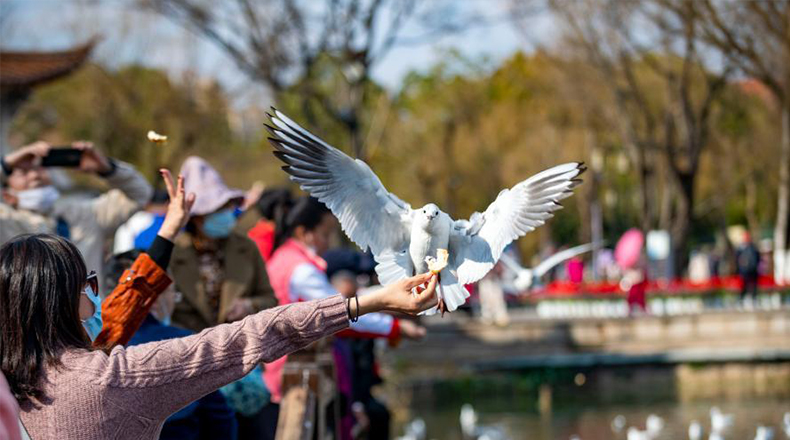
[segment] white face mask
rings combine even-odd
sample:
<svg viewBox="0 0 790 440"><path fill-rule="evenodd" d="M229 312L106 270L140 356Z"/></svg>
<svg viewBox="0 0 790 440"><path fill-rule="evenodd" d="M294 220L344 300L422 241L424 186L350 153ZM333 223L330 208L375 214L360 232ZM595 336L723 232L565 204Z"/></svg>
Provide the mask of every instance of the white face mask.
<svg viewBox="0 0 790 440"><path fill-rule="evenodd" d="M33 211L41 213L47 213L52 207L59 197L60 193L53 185L15 192L18 202L17 207L21 209Z"/></svg>

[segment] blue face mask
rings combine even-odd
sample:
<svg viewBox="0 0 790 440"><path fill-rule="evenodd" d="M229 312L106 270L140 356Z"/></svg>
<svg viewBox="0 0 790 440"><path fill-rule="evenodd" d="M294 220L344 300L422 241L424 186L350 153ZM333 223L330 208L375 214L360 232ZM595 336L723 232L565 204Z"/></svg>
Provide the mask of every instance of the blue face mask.
<svg viewBox="0 0 790 440"><path fill-rule="evenodd" d="M210 238L216 239L228 237L236 224L236 218L233 209L226 209L206 216L203 225L203 233Z"/></svg>
<svg viewBox="0 0 790 440"><path fill-rule="evenodd" d="M98 296L89 285L85 290L85 294L93 304L95 311L93 315L88 319L82 320L82 324L90 339L94 341L100 333L102 328L101 305L101 300Z"/></svg>

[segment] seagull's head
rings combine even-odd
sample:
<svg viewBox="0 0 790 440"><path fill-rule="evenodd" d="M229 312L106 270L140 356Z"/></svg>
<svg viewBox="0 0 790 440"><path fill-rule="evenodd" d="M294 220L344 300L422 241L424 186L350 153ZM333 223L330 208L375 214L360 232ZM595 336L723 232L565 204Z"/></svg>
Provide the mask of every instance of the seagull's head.
<svg viewBox="0 0 790 440"><path fill-rule="evenodd" d="M434 204L430 203L425 205L421 210L421 215L425 217L429 223L430 222L439 216L440 212L439 208Z"/></svg>
<svg viewBox="0 0 790 440"><path fill-rule="evenodd" d="M438 217L441 212L437 206L431 203L424 206L417 211L415 220L416 220L417 225L426 230L430 230L432 225L434 224L434 220Z"/></svg>

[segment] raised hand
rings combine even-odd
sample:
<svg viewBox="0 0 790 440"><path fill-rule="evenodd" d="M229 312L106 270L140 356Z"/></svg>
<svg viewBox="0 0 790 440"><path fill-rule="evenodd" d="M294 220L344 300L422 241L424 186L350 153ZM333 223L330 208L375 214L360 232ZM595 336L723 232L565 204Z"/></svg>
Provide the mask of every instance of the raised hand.
<svg viewBox="0 0 790 440"><path fill-rule="evenodd" d="M93 146L95 145L91 142L83 141L76 141L71 144L72 148L82 151L81 159L79 169L80 171L94 173L106 173L112 170L112 166L106 156Z"/></svg>
<svg viewBox="0 0 790 440"><path fill-rule="evenodd" d="M12 169L17 167L26 166L38 165L43 157L47 156L51 147L48 143L42 141L38 141L34 143L23 147L6 155L4 158L5 163Z"/></svg>
<svg viewBox="0 0 790 440"><path fill-rule="evenodd" d="M159 231L158 235L172 242L177 234L186 224L189 218L189 214L195 201L195 193L186 194L184 188L184 178L180 174L176 185L169 170L163 168L159 171L164 181L169 197L169 203L164 221Z"/></svg>

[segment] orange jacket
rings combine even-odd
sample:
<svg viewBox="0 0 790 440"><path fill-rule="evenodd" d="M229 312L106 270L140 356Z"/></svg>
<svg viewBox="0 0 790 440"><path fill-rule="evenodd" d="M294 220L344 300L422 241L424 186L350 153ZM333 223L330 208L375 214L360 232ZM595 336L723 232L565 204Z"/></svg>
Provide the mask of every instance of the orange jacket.
<svg viewBox="0 0 790 440"><path fill-rule="evenodd" d="M102 302L102 330L93 343L94 348L109 349L116 345L126 345L141 325L159 295L170 285L171 281L165 270L158 266L147 253L142 253L137 258L131 268L125 271L116 287L108 297Z"/></svg>

